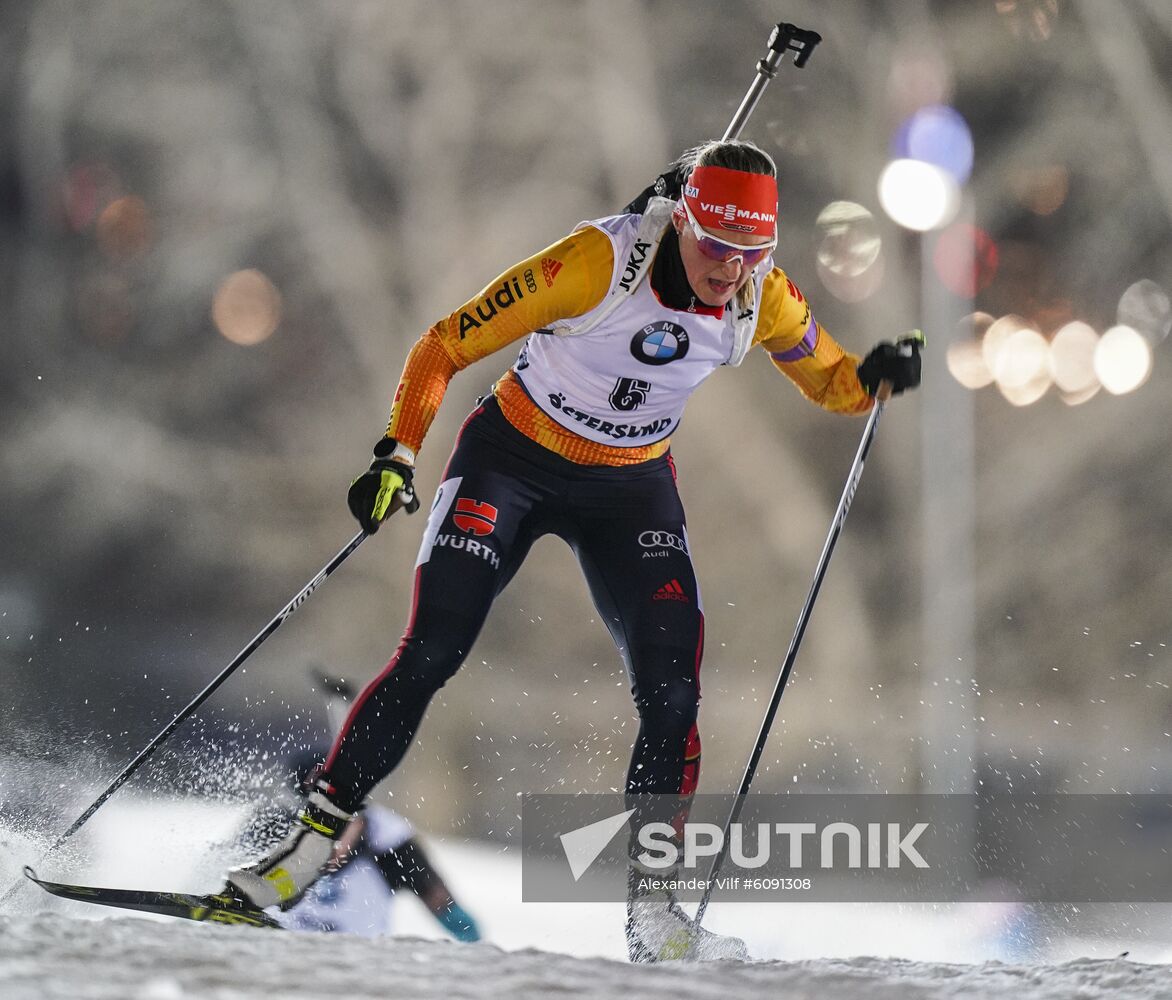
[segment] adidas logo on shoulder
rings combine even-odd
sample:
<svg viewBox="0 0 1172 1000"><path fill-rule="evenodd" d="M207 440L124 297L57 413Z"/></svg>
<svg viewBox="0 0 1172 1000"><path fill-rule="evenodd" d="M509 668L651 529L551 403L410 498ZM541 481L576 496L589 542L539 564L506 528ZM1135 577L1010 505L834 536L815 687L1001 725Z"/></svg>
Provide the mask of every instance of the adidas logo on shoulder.
<svg viewBox="0 0 1172 1000"><path fill-rule="evenodd" d="M653 600L672 600L686 602L690 601L677 579L672 579L670 582L660 587L653 596Z"/></svg>

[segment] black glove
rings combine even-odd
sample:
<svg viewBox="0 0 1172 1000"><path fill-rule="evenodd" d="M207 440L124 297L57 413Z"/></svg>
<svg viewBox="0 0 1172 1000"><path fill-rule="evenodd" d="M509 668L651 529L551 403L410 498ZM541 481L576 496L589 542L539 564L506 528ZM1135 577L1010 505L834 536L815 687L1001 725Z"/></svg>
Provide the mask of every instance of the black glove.
<svg viewBox="0 0 1172 1000"><path fill-rule="evenodd" d="M351 483L347 498L349 508L364 530L372 534L376 532L382 521L401 508L405 508L409 514L417 511L419 504L412 487L413 467L403 462L389 457L398 442L391 438L382 438L374 448L375 458L368 469Z"/></svg>
<svg viewBox="0 0 1172 1000"><path fill-rule="evenodd" d="M924 343L924 336L918 329L893 343L885 341L876 344L859 365L857 371L859 381L870 396L876 396L881 382L891 383L893 396L906 390L919 387L921 379L921 367L920 350Z"/></svg>

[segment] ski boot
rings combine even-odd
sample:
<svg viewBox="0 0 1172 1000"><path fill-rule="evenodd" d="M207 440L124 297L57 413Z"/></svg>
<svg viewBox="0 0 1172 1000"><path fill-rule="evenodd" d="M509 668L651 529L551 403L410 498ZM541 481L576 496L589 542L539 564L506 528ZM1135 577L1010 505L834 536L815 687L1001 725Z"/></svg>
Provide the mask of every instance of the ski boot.
<svg viewBox="0 0 1172 1000"><path fill-rule="evenodd" d="M696 925L680 906L672 890L654 885L672 881L673 876L662 871L653 873L632 862L628 869L627 918L625 928L629 958L632 963L650 963L670 960L687 959L703 961L722 960L748 961L750 956L744 942L739 938L716 934Z"/></svg>
<svg viewBox="0 0 1172 1000"><path fill-rule="evenodd" d="M260 910L274 905L284 910L295 905L318 878L328 869L334 853L335 842L353 817L329 800L319 787L309 793L302 809L285 839L263 859L228 871L226 891Z"/></svg>

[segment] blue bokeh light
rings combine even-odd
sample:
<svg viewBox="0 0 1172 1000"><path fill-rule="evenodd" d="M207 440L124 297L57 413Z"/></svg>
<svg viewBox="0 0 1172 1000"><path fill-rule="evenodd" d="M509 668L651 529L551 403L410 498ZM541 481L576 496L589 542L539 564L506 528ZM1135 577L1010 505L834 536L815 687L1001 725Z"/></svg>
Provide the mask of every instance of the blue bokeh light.
<svg viewBox="0 0 1172 1000"><path fill-rule="evenodd" d="M973 167L974 148L971 132L963 116L953 108L946 105L931 105L919 109L902 122L892 138L892 154L894 158L913 159L932 164L948 172L960 184L967 182Z"/></svg>

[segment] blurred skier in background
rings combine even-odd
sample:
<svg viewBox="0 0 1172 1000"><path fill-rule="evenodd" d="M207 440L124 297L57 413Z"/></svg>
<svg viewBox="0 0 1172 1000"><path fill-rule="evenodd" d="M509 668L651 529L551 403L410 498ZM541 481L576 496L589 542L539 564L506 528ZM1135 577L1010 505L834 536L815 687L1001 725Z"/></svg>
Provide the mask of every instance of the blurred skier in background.
<svg viewBox="0 0 1172 1000"><path fill-rule="evenodd" d="M391 934L395 894L403 889L411 891L454 939L469 942L481 939L476 921L456 900L419 841L409 821L388 808L369 803L345 827L335 841L324 873L294 906L283 910L275 906L268 910L285 928L293 930L348 933L371 937ZM297 817L297 812L271 802L255 813L240 840L253 846L269 846L284 839ZM327 713L333 730L339 727L354 693L346 681L315 672L315 684L327 697ZM326 753L311 750L299 753L291 763L289 773L290 785L300 798L311 787Z"/></svg>
<svg viewBox="0 0 1172 1000"><path fill-rule="evenodd" d="M627 667L640 724L625 787L636 814L630 826L669 816L679 826L696 787L701 760L697 718L705 621L669 444L688 398L703 380L723 365L738 366L755 346L809 399L832 412L868 413L882 381L897 394L920 383L918 344L880 342L862 361L846 352L814 319L808 301L772 259L777 243L777 170L770 156L750 142L718 139L686 152L656 191L647 191L622 214L584 223L563 239L512 267L426 332L410 350L373 463L349 487L349 507L366 532L414 500L412 485L416 456L454 373L508 345L523 341L517 360L464 422L435 497L419 551L411 615L395 656L356 700L288 838L269 856L229 872L229 891L253 907L292 907L316 881L370 790L394 769L410 746L428 703L467 657L489 610L539 536L556 533L574 549L598 609ZM631 960L746 957L744 943L697 927L668 891L640 888L649 881L632 853L625 931ZM729 448L740 447L736 426L724 428ZM774 413L764 411L761 420L781 424Z"/></svg>
<svg viewBox="0 0 1172 1000"><path fill-rule="evenodd" d="M370 937L391 934L395 895L400 889L412 892L450 935L458 941L473 942L480 939L479 927L466 910L458 903L419 842L409 822L391 810L377 805L367 805L342 831L327 862L328 873L314 883L295 906L283 911L274 907L269 911L286 929L350 933Z"/></svg>

